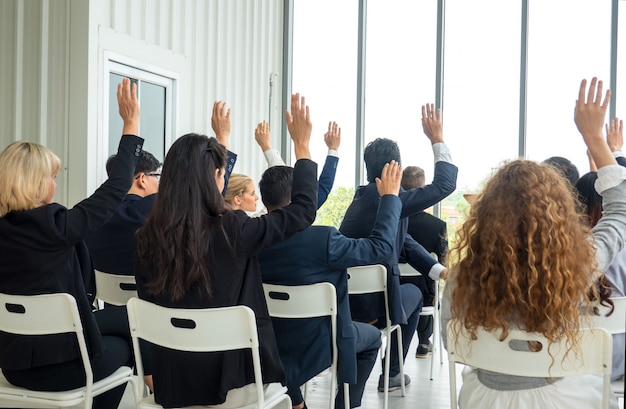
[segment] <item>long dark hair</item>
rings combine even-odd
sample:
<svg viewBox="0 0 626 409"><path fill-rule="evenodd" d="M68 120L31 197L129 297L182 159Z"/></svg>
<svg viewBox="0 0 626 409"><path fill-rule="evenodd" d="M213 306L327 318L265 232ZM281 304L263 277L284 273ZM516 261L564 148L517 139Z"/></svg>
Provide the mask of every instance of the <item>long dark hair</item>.
<svg viewBox="0 0 626 409"><path fill-rule="evenodd" d="M136 233L136 249L138 259L145 268L148 294L168 294L173 302L180 299L193 287L211 296L212 289L207 265L209 254L211 230L223 228L220 217L225 211L224 201L215 179L215 169L224 169L226 162L226 149L214 138L192 133L183 136L174 142L167 154L163 165L157 198L146 224Z"/></svg>

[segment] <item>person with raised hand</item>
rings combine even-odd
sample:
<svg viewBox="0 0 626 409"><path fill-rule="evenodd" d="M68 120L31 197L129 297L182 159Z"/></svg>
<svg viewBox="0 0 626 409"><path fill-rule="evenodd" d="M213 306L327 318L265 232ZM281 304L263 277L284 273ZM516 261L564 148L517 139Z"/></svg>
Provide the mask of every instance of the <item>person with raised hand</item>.
<svg viewBox="0 0 626 409"><path fill-rule="evenodd" d="M304 98L294 93L291 102L291 111L286 113L287 124L295 148L296 160L290 204L272 213L256 218L250 218L244 212L227 210L222 194L226 162L226 149L217 139L197 134L187 134L176 140L168 152L163 165L159 193L147 222L136 234L135 274L140 298L163 306L175 308L201 308L246 305L253 309L256 315L263 379L266 384L285 381L285 374L277 350L276 341L265 303L257 257L260 251L286 239L311 225L315 217L317 189L317 165L310 160L309 143L312 125ZM155 401L165 407L226 404L231 405L234 400L248 401L255 398L254 379L251 356L245 351L233 351L226 353L190 353L153 346L152 357Z"/></svg>
<svg viewBox="0 0 626 409"><path fill-rule="evenodd" d="M442 304L442 337L446 346L448 322L454 319L452 328L463 328L471 334L481 327L491 331L502 331L503 338L512 328L541 333L552 343L566 339L571 347L569 354L578 354L577 338L585 321L595 302L608 300L606 292L600 291L596 284L618 252L623 249L626 236L626 169L617 165L602 132L610 91L603 94L603 83L593 78L588 88L586 79L582 81L575 107L574 120L591 155L598 167L598 179L594 186L602 196L604 215L592 229L580 216L568 182L553 166L528 160L514 160L504 165L489 179L471 207L469 217L460 230L459 239L450 254L450 276L447 281ZM564 407L597 408L602 405L602 378L596 375L570 376L563 378L536 378L507 375L476 368L469 368L463 372L463 383L458 400L459 408L499 407L515 409ZM610 406L617 409L617 399L613 395Z"/></svg>
<svg viewBox="0 0 626 409"><path fill-rule="evenodd" d="M125 307L114 307L92 313L94 297L94 272L84 238L99 228L115 212L131 185L137 160L142 153L143 139L138 137L140 113L136 84L124 77L117 90L119 113L123 120L123 128L115 163L112 167L110 176L93 194L70 209L53 201L56 185L55 179L61 167L60 159L44 146L35 143L20 141L10 144L0 154L0 292L19 295L35 295L53 293L67 293L75 297L80 315L92 367L94 382L100 380L116 371L121 366L133 366L127 315ZM63 391L85 386L85 375L75 336L71 334L48 336L21 336L0 332L0 367L7 380L12 384L33 390L50 391ZM94 408L114 409L119 406L126 384L93 398Z"/></svg>

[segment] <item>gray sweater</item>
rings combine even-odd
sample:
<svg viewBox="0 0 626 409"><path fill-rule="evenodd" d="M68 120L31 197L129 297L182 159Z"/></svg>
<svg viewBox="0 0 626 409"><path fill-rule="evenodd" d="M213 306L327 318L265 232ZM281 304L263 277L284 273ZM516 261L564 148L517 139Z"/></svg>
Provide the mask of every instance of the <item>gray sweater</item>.
<svg viewBox="0 0 626 409"><path fill-rule="evenodd" d="M626 168L616 165L612 165L598 169L598 179L596 183L596 189L603 199L603 215L599 222L592 230L594 237L594 246L596 250L597 271L604 272L612 261L616 254L623 249L626 236ZM508 375L477 369L478 378L486 387L497 390L522 390L545 386L559 380L554 378L533 378ZM454 280L447 280L443 297L441 311L441 320L442 338L445 346L447 341L446 332L448 323L452 318L450 306L451 302L450 298L455 285ZM590 282L595 282L598 277L592 277Z"/></svg>

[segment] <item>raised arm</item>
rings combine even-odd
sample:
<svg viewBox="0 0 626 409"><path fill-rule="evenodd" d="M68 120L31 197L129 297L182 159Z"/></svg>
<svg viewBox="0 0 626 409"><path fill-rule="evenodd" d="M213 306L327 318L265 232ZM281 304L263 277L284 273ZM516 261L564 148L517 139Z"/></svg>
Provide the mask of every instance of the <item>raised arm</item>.
<svg viewBox="0 0 626 409"><path fill-rule="evenodd" d="M255 130L255 139L257 143L261 149L268 164L268 167L279 166L284 166L285 164L278 150L272 149L271 147L269 125L266 121L258 123L258 124Z"/></svg>
<svg viewBox="0 0 626 409"><path fill-rule="evenodd" d="M219 142L228 149L229 145L229 139L231 127L231 112L230 108L227 109L225 101L216 101L213 106L211 121L212 127Z"/></svg>
<svg viewBox="0 0 626 409"><path fill-rule="evenodd" d="M433 103L422 106L422 124L423 130L426 135L433 145L437 143L443 143L442 111L439 109L435 110Z"/></svg>
<svg viewBox="0 0 626 409"><path fill-rule="evenodd" d="M602 133L602 129L606 112L610 99L611 91L607 90L604 99L602 98L603 86L603 82L594 77L591 82L587 92L587 80L582 80L579 91L579 94L575 109L575 123L587 146L590 154L598 169L600 169L605 166L617 164Z"/></svg>
<svg viewBox="0 0 626 409"><path fill-rule="evenodd" d="M318 209L325 203L332 188L334 183L338 161L339 160L337 152L341 141L341 129L335 121L329 121L328 130L324 135L324 140L328 148L328 154L318 182Z"/></svg>

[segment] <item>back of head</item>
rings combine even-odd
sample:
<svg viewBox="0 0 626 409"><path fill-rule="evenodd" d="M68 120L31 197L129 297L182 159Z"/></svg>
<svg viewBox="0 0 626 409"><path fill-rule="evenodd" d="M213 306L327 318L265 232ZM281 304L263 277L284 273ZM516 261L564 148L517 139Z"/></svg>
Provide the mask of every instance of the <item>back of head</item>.
<svg viewBox="0 0 626 409"><path fill-rule="evenodd" d="M422 168L415 166L407 166L403 171L401 182L402 189L408 190L413 189L419 187L423 187L425 184L425 178L424 171Z"/></svg>
<svg viewBox="0 0 626 409"><path fill-rule="evenodd" d="M569 160L563 157L553 156L543 161L543 163L552 165L554 167L570 182L571 186L574 186L579 177L579 173L577 167Z"/></svg>
<svg viewBox="0 0 626 409"><path fill-rule="evenodd" d="M168 293L172 300L180 299L192 285L197 285L210 295L211 291L206 263L211 234L214 229L222 229L219 215L224 213L224 201L215 179L215 169L224 169L226 162L226 149L215 138L197 134L187 134L176 140L167 153L162 169L158 195L146 224L136 234L136 246L138 258L148 268L152 275L147 291L153 294Z"/></svg>
<svg viewBox="0 0 626 409"><path fill-rule="evenodd" d="M236 196L241 196L249 183L254 182L249 176L242 174L236 173L232 173L229 178L228 182L228 186L224 198L225 202L232 206L233 200Z"/></svg>
<svg viewBox="0 0 626 409"><path fill-rule="evenodd" d="M142 151L137 161L134 174L135 176L141 173L149 173L157 171L161 164L156 157L155 157L150 153L146 151ZM107 160L106 164L106 168L107 176L111 177L110 176L114 165L116 160L116 154L110 156Z"/></svg>
<svg viewBox="0 0 626 409"><path fill-rule="evenodd" d="M7 146L0 154L0 218L12 211L20 211L32 209L45 204L45 200L51 193L51 179L59 172L61 161L56 155L43 145L28 142L18 141Z"/></svg>
<svg viewBox="0 0 626 409"><path fill-rule="evenodd" d="M530 332L540 332L553 341L565 336L572 342L579 329L580 307L589 301L588 291L591 284L591 275L595 268L595 253L589 238L591 233L577 212L575 199L565 179L551 166L524 160L517 160L504 165L489 179L470 210L470 214L460 231L459 240L452 253L455 288L452 294L452 314L471 330L483 325L489 330L501 328L506 332L511 322Z"/></svg>
<svg viewBox="0 0 626 409"><path fill-rule="evenodd" d="M385 165L393 160L401 164L400 150L396 142L385 138L377 138L366 146L364 153L364 160L367 171L367 179L370 183L374 182L377 177L380 178Z"/></svg>
<svg viewBox="0 0 626 409"><path fill-rule="evenodd" d="M272 211L283 206L290 204L293 178L293 168L286 166L274 166L267 169L263 174L259 183L259 188L263 202L268 211Z"/></svg>
<svg viewBox="0 0 626 409"><path fill-rule="evenodd" d="M589 172L578 179L575 185L578 195L578 199L583 208L581 209L582 213L586 215L589 227L594 227L602 216L602 197L597 192L595 188L595 182L597 179L597 172Z"/></svg>

